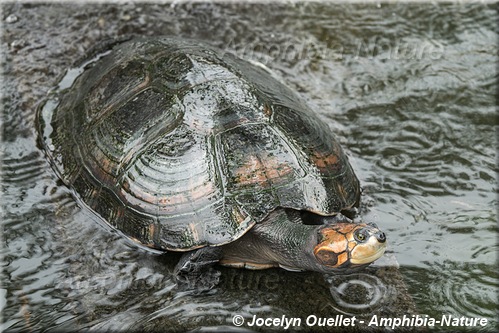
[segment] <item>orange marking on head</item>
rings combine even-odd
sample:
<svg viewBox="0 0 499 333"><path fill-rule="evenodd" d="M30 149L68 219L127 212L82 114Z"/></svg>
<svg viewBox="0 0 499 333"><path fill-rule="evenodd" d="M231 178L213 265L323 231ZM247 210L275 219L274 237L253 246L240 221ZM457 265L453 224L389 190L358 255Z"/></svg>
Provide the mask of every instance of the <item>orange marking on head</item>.
<svg viewBox="0 0 499 333"><path fill-rule="evenodd" d="M349 260L348 252L345 252L338 255L337 262L337 266L340 266L345 263Z"/></svg>
<svg viewBox="0 0 499 333"><path fill-rule="evenodd" d="M354 249L357 244L356 242L349 241L348 244L348 250L351 251Z"/></svg>
<svg viewBox="0 0 499 333"><path fill-rule="evenodd" d="M333 268L338 267L350 261L353 263L369 263L383 254L385 245L376 241L373 235L364 242L359 243L354 237L354 233L359 229L367 228L374 229L365 224L343 223L339 223L326 226L320 231L321 237L319 240L320 243L314 248L314 254L320 263ZM374 232L375 230L369 231Z"/></svg>
<svg viewBox="0 0 499 333"><path fill-rule="evenodd" d="M332 267L336 267L339 263L338 262L339 255L347 250L348 243L345 238L345 236L335 230L335 228L326 228L321 231L322 238L320 243L316 246L314 250L314 254L319 261L324 265Z"/></svg>
<svg viewBox="0 0 499 333"><path fill-rule="evenodd" d="M333 229L323 229L321 232L322 237L322 241L317 247L317 249L324 247L338 254L346 250L347 248L347 242L345 236Z"/></svg>
<svg viewBox="0 0 499 333"><path fill-rule="evenodd" d="M355 242L354 235L354 230L358 229L360 228L355 228L350 232L346 234L346 238L348 241L349 242Z"/></svg>

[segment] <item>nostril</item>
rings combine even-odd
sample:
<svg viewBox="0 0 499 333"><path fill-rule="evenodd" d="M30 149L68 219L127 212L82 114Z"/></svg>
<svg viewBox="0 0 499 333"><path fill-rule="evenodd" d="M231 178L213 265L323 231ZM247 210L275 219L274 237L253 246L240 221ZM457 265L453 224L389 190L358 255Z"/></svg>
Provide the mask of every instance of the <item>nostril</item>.
<svg viewBox="0 0 499 333"><path fill-rule="evenodd" d="M384 232L379 232L375 234L376 237L379 242L384 243L386 241L386 237Z"/></svg>

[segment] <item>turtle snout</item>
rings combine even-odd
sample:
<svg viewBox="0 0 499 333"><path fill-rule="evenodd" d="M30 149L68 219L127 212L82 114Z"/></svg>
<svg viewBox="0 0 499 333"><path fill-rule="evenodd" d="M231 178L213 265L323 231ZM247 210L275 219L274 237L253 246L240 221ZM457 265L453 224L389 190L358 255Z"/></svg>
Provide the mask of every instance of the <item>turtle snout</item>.
<svg viewBox="0 0 499 333"><path fill-rule="evenodd" d="M377 240L381 243L384 243L386 240L386 236L384 232L379 231L373 236L375 236Z"/></svg>

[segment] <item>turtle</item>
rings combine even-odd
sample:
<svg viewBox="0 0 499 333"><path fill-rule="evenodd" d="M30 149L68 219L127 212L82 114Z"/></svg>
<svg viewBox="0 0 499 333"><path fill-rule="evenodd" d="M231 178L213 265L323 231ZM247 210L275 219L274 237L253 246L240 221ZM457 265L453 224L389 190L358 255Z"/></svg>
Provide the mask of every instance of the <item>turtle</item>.
<svg viewBox="0 0 499 333"><path fill-rule="evenodd" d="M195 40L161 36L157 37L137 37L112 45L109 50L88 63L70 87L64 90L49 119L40 117L41 134L50 125L50 135L44 135L41 139L61 179L86 206L123 235L145 247L167 252L183 252L175 269L175 276L197 279L216 263L226 266L253 269L279 267L294 271L314 271L332 274L350 272L368 265L383 255L386 247L386 236L376 225L352 220L359 206L361 193L360 183L340 143L328 126L293 90L279 80L266 67Z"/></svg>

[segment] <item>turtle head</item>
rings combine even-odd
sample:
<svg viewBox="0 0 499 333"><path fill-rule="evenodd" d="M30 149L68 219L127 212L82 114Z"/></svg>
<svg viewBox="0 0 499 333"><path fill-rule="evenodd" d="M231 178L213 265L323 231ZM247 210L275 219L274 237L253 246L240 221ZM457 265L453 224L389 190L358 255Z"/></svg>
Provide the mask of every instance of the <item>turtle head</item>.
<svg viewBox="0 0 499 333"><path fill-rule="evenodd" d="M313 252L321 270L328 272L337 272L348 271L358 267L367 265L378 259L384 254L386 247L386 237L384 233L377 228L375 224L339 223L335 223L319 228L318 243L314 248Z"/></svg>

